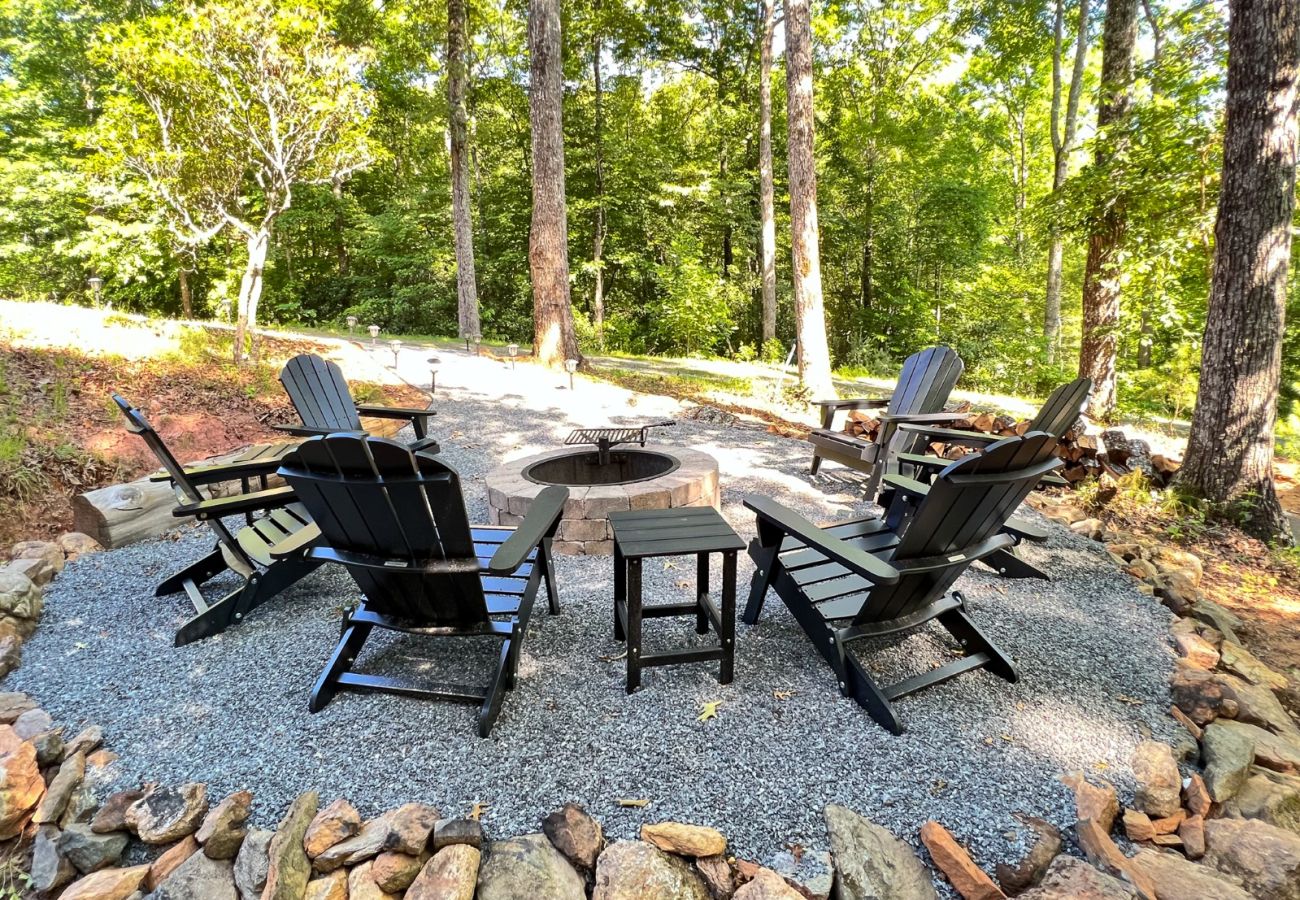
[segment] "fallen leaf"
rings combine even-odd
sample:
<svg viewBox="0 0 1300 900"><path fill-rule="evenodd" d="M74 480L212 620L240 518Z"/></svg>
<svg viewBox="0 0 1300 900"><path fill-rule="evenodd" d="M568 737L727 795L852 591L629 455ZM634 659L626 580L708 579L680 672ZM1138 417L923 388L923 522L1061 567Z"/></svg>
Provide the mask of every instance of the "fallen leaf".
<svg viewBox="0 0 1300 900"><path fill-rule="evenodd" d="M696 720L702 722L717 718L722 701L706 701L701 708L701 713Z"/></svg>
<svg viewBox="0 0 1300 900"><path fill-rule="evenodd" d="M780 701L786 701L796 693L794 690L773 690L772 694L774 698Z"/></svg>
<svg viewBox="0 0 1300 900"><path fill-rule="evenodd" d="M606 662L612 662L625 659L627 655L627 651L625 650L616 655L603 655L599 656L599 660Z"/></svg>
<svg viewBox="0 0 1300 900"><path fill-rule="evenodd" d="M490 804L475 801L471 811L469 814L469 818L473 820L479 820L485 810L491 806Z"/></svg>
<svg viewBox="0 0 1300 900"><path fill-rule="evenodd" d="M664 571L681 568L677 562L670 560L664 560Z"/></svg>
<svg viewBox="0 0 1300 900"><path fill-rule="evenodd" d="M616 801L617 805L621 807L642 808L647 807L650 801L645 799L618 798Z"/></svg>

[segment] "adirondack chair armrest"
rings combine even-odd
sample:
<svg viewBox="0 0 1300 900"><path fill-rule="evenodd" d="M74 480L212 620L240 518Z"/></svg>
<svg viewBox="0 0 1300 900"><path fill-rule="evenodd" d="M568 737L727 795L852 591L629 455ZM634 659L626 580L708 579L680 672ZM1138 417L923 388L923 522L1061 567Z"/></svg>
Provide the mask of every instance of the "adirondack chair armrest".
<svg viewBox="0 0 1300 900"><path fill-rule="evenodd" d="M880 416L881 423L891 423L900 428L906 423L926 423L949 422L962 418L967 414L952 412L917 413L904 413L894 414L886 412Z"/></svg>
<svg viewBox="0 0 1300 900"><path fill-rule="evenodd" d="M290 424L284 425L280 424L271 425L276 430L297 436L306 437L311 437L321 435L327 435L334 432L332 429Z"/></svg>
<svg viewBox="0 0 1300 900"><path fill-rule="evenodd" d="M269 548L269 555L275 559L280 559L300 555L307 548L321 538L321 530L313 521Z"/></svg>
<svg viewBox="0 0 1300 900"><path fill-rule="evenodd" d="M882 480L884 484L897 490L900 495L916 498L924 498L930 490L930 485L915 479L897 474L887 474ZM951 462L945 461L945 466Z"/></svg>
<svg viewBox="0 0 1300 900"><path fill-rule="evenodd" d="M509 538L498 547L486 568L491 574L502 575L514 572L525 562L528 556L545 538L553 536L559 524L569 493L567 487L551 486L546 488L533 500L523 521Z"/></svg>
<svg viewBox="0 0 1300 900"><path fill-rule="evenodd" d="M899 572L894 567L847 543L812 524L798 514L773 500L751 493L744 498L744 505L755 513L758 518L774 526L783 533L797 538L807 546L818 550L876 584L893 584L899 579Z"/></svg>
<svg viewBox="0 0 1300 900"><path fill-rule="evenodd" d="M883 398L859 398L824 400L814 401L814 404L825 409L831 409L835 410L846 409L853 410L878 408L889 404L891 397L887 396Z"/></svg>
<svg viewBox="0 0 1300 900"><path fill-rule="evenodd" d="M289 485L252 493L209 499L198 502L178 505L173 511L173 515L177 517L193 516L201 520L205 520L282 506L295 500L295 492Z"/></svg>
<svg viewBox="0 0 1300 900"><path fill-rule="evenodd" d="M986 446L1003 438L999 436L980 432L932 427L921 423L905 422L898 425L898 431L914 434L924 435L928 440L967 446Z"/></svg>
<svg viewBox="0 0 1300 900"><path fill-rule="evenodd" d="M976 545L953 553L906 560L895 560L891 563L905 576L945 570L958 565L965 565L983 558L999 550L1012 546L1015 542L1013 537L1006 533L998 533Z"/></svg>
<svg viewBox="0 0 1300 900"><path fill-rule="evenodd" d="M433 410L396 407L366 404L357 404L358 415L369 417L410 420L418 440L427 437L427 427L428 419L437 413Z"/></svg>
<svg viewBox="0 0 1300 900"><path fill-rule="evenodd" d="M241 462L221 463L191 467L184 470L187 479L197 486L275 474L283 463L279 458ZM170 475L163 470L149 475L150 482L166 482L172 480Z"/></svg>

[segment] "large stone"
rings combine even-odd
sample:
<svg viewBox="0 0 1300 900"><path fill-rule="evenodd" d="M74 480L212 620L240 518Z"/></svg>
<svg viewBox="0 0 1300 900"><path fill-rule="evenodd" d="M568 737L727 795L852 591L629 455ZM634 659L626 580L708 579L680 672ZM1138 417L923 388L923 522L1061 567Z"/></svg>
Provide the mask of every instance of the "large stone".
<svg viewBox="0 0 1300 900"><path fill-rule="evenodd" d="M1098 823L1104 831L1108 832L1112 829L1119 810L1118 799L1114 788L1108 784L1097 786L1088 782L1082 772L1076 771L1062 776L1060 780L1073 791L1075 798L1076 818L1080 820L1090 819Z"/></svg>
<svg viewBox="0 0 1300 900"><path fill-rule="evenodd" d="M708 888L692 865L680 858L644 841L617 841L605 849L598 858L592 900L711 900Z"/></svg>
<svg viewBox="0 0 1300 900"><path fill-rule="evenodd" d="M80 532L69 532L60 536L57 540L57 544L64 555L66 561L70 562L84 555L102 551L103 547L100 543L90 536Z"/></svg>
<svg viewBox="0 0 1300 900"><path fill-rule="evenodd" d="M1203 726L1219 717L1235 718L1239 710L1239 704L1234 690L1214 674L1179 661L1170 681L1171 697L1175 706L1199 726Z"/></svg>
<svg viewBox="0 0 1300 900"><path fill-rule="evenodd" d="M1300 773L1300 738L1285 734L1277 734L1259 726L1243 722L1228 720L1220 720L1214 724L1237 733L1250 741L1254 748L1254 764L1280 773Z"/></svg>
<svg viewBox="0 0 1300 900"><path fill-rule="evenodd" d="M652 824L643 824L640 833L641 839L652 844L664 851L690 857L704 857L722 854L726 851L726 838L717 830L709 827L673 822L663 822Z"/></svg>
<svg viewBox="0 0 1300 900"><path fill-rule="evenodd" d="M1138 895L1132 885L1103 872L1077 858L1062 854L1056 857L1039 885L1019 895L1022 900L1134 900Z"/></svg>
<svg viewBox="0 0 1300 900"><path fill-rule="evenodd" d="M380 888L389 892L399 893L409 887L421 870L427 857L415 856L395 851L383 851L373 861L371 876Z"/></svg>
<svg viewBox="0 0 1300 900"><path fill-rule="evenodd" d="M148 869L148 865L141 865L128 868L102 870L87 876L68 887L60 896L60 900L127 900L137 893Z"/></svg>
<svg viewBox="0 0 1300 900"><path fill-rule="evenodd" d="M1222 803L1230 799L1247 780L1254 758L1255 750L1253 737L1228 723L1215 721L1209 724L1206 728L1202 744L1205 765L1204 780L1212 801Z"/></svg>
<svg viewBox="0 0 1300 900"><path fill-rule="evenodd" d="M37 708L37 704L27 694L20 692L0 692L0 724L11 725L25 712Z"/></svg>
<svg viewBox="0 0 1300 900"><path fill-rule="evenodd" d="M585 881L565 856L551 844L544 834L537 833L491 843L479 870L476 900L514 900L524 897L552 900L586 900Z"/></svg>
<svg viewBox="0 0 1300 900"><path fill-rule="evenodd" d="M1178 826L1177 834L1183 845L1183 852L1188 859L1197 860L1203 857L1206 849L1206 842L1204 830L1204 818L1200 816L1189 816Z"/></svg>
<svg viewBox="0 0 1300 900"><path fill-rule="evenodd" d="M1039 883L1043 878L1052 862L1062 850L1063 842L1060 831L1053 825L1040 818L1018 815L1017 819L1034 834L1027 841L1028 850L1015 867L1002 863L997 864L995 871L997 881L1005 892L1012 895L1018 894Z"/></svg>
<svg viewBox="0 0 1300 900"><path fill-rule="evenodd" d="M59 821L59 827L66 828L72 825L89 825L98 808L93 789L84 781L82 785L71 797Z"/></svg>
<svg viewBox="0 0 1300 900"><path fill-rule="evenodd" d="M1178 853L1144 848L1139 850L1132 863L1144 872L1156 886L1158 900L1250 900L1251 895L1242 888L1239 880L1219 873L1212 869L1189 861Z"/></svg>
<svg viewBox="0 0 1300 900"><path fill-rule="evenodd" d="M304 839L304 848L308 856L313 859L331 847L357 834L362 828L362 817L352 804L341 797L319 812L309 826Z"/></svg>
<svg viewBox="0 0 1300 900"><path fill-rule="evenodd" d="M472 900L475 894L481 858L480 851L469 844L452 844L441 849L427 861L407 890L404 900ZM545 897L545 894L533 894L538 897Z"/></svg>
<svg viewBox="0 0 1300 900"><path fill-rule="evenodd" d="M20 572L7 569L0 569L0 613L27 621L34 621L39 617L43 604L41 590L30 578Z"/></svg>
<svg viewBox="0 0 1300 900"><path fill-rule="evenodd" d="M937 897L929 871L916 855L911 846L900 840L886 829L842 806L829 805L824 810L839 887L839 900L933 900Z"/></svg>
<svg viewBox="0 0 1300 900"><path fill-rule="evenodd" d="M36 708L22 713L13 723L14 732L21 740L30 740L39 735L55 728L55 724L49 713L42 709Z"/></svg>
<svg viewBox="0 0 1300 900"><path fill-rule="evenodd" d="M73 880L78 874L74 865L59 853L58 844L59 830L52 826L42 826L38 830L33 842L30 874L32 888L39 893L49 893Z"/></svg>
<svg viewBox="0 0 1300 900"><path fill-rule="evenodd" d="M1136 805L1153 818L1162 818L1171 815L1180 808L1181 776L1171 750L1167 744L1157 741L1147 740L1141 742L1134 751L1130 759L1136 783Z"/></svg>
<svg viewBox="0 0 1300 900"><path fill-rule="evenodd" d="M311 863L304 849L304 837L318 810L318 794L312 790L299 795L288 809L268 847L268 872L262 900L301 900L311 873Z"/></svg>
<svg viewBox="0 0 1300 900"><path fill-rule="evenodd" d="M1151 819L1147 814L1135 809L1125 809L1122 816L1123 827L1125 835L1131 842L1148 842L1153 840L1157 833Z"/></svg>
<svg viewBox="0 0 1300 900"><path fill-rule="evenodd" d="M128 837L125 833L95 834L87 825L72 825L62 831L57 841L58 850L63 857L67 859L81 872L85 874L114 865L118 862L127 844Z"/></svg>
<svg viewBox="0 0 1300 900"><path fill-rule="evenodd" d="M1220 652L1200 634L1195 632L1185 631L1172 634L1177 653L1191 665L1208 671L1213 669L1218 663L1220 659Z"/></svg>
<svg viewBox="0 0 1300 900"><path fill-rule="evenodd" d="M752 879L740 887L734 894L735 900L804 900L803 895L788 884L777 872L767 868L760 868Z"/></svg>
<svg viewBox="0 0 1300 900"><path fill-rule="evenodd" d="M348 874L346 869L338 869L333 872L311 880L307 885L303 900L348 900Z"/></svg>
<svg viewBox="0 0 1300 900"><path fill-rule="evenodd" d="M383 849L414 855L419 855L425 850L434 827L439 819L438 810L434 807L418 803L407 803L389 813L389 833L385 841Z"/></svg>
<svg viewBox="0 0 1300 900"><path fill-rule="evenodd" d="M1215 819L1205 822L1207 848L1205 863L1222 873L1240 878L1244 888L1259 900L1297 900L1300 896L1300 836L1258 820L1240 819Z"/></svg>
<svg viewBox="0 0 1300 900"><path fill-rule="evenodd" d="M31 739L33 745L36 749L38 765L43 769L63 760L65 746L62 734L62 729L56 728L38 735Z"/></svg>
<svg viewBox="0 0 1300 900"><path fill-rule="evenodd" d="M954 889L966 900L1001 900L1006 896L987 874L976 865L966 850L960 846L948 830L936 821L930 820L923 824L920 830L921 840L929 852L933 863L942 872Z"/></svg>
<svg viewBox="0 0 1300 900"><path fill-rule="evenodd" d="M161 853L151 864L143 885L143 890L152 891L164 882L171 874L200 849L197 839L192 835L188 835Z"/></svg>
<svg viewBox="0 0 1300 900"><path fill-rule="evenodd" d="M126 816L129 809L144 796L144 791L137 789L128 789L110 795L91 820L91 829L97 833L106 833L128 830Z"/></svg>
<svg viewBox="0 0 1300 900"><path fill-rule="evenodd" d="M1192 815L1208 816L1212 807L1212 801L1202 775L1194 771L1186 780L1183 792L1184 805Z"/></svg>
<svg viewBox="0 0 1300 900"><path fill-rule="evenodd" d="M11 726L3 725L0 729L0 840L6 840L17 835L40 801L45 791L45 783L39 771L35 747L29 742L20 740Z"/></svg>
<svg viewBox="0 0 1300 900"><path fill-rule="evenodd" d="M368 860L351 869L348 878L348 886L349 900L397 900L399 895L383 891L376 883L373 878L371 872L373 860Z"/></svg>
<svg viewBox="0 0 1300 900"><path fill-rule="evenodd" d="M33 821L40 825L59 821L73 794L83 781L85 773L85 755L78 753L61 764L57 773L50 783L33 817Z"/></svg>
<svg viewBox="0 0 1300 900"><path fill-rule="evenodd" d="M214 859L234 859L247 833L245 825L250 815L253 796L248 790L232 793L209 812L196 833L196 838L203 847L205 854Z"/></svg>
<svg viewBox="0 0 1300 900"><path fill-rule="evenodd" d="M384 814L365 823L356 835L330 846L316 856L312 863L319 872L329 872L343 865L353 866L371 859L385 849L390 831L390 814Z"/></svg>
<svg viewBox="0 0 1300 900"><path fill-rule="evenodd" d="M1151 880L1122 853L1106 831L1095 820L1087 819L1076 822L1076 839L1085 856L1091 863L1109 874L1132 884L1142 900L1156 900L1155 887Z"/></svg>
<svg viewBox="0 0 1300 900"><path fill-rule="evenodd" d="M269 845L274 835L273 831L266 829L251 829L245 838L235 860L234 873L236 885L242 900L260 900L265 887L269 865Z"/></svg>
<svg viewBox="0 0 1300 900"><path fill-rule="evenodd" d="M29 540L16 543L10 548L10 558L14 560L23 559L40 559L45 560L55 574L61 573L65 563L65 553L58 544L52 541Z"/></svg>
<svg viewBox="0 0 1300 900"><path fill-rule="evenodd" d="M1265 686L1276 690L1285 688L1288 683L1287 677L1269 667L1236 642L1225 640L1221 646L1220 664L1224 669L1253 684Z"/></svg>
<svg viewBox="0 0 1300 900"><path fill-rule="evenodd" d="M96 725L91 725L81 731L70 741L65 743L65 755L70 756L78 752L89 754L95 750L102 744L104 737L102 729Z"/></svg>
<svg viewBox="0 0 1300 900"><path fill-rule="evenodd" d="M735 892L735 877L730 864L724 856L716 856L699 858L695 860L696 869L703 879L713 900L731 900Z"/></svg>
<svg viewBox="0 0 1300 900"><path fill-rule="evenodd" d="M233 876L233 863L228 860L214 860L199 852L194 852L177 868L149 895L149 900L239 900Z"/></svg>
<svg viewBox="0 0 1300 900"><path fill-rule="evenodd" d="M440 819L436 825L430 841L430 849L435 852L455 844L465 844L481 850L484 842L484 835L481 823L477 819L460 818L458 819Z"/></svg>
<svg viewBox="0 0 1300 900"><path fill-rule="evenodd" d="M196 831L208 809L205 784L199 783L189 783L177 788L161 786L153 788L129 808L126 815L126 824L144 842L150 844L169 844Z"/></svg>
<svg viewBox="0 0 1300 900"><path fill-rule="evenodd" d="M24 576L30 580L32 584L39 588L48 584L57 574L49 560L38 557L30 557L12 560L4 567L3 571L9 574Z"/></svg>
<svg viewBox="0 0 1300 900"><path fill-rule="evenodd" d="M1224 816L1235 818L1258 819L1300 835L1300 776L1280 774L1257 768L1235 796L1221 809Z"/></svg>
<svg viewBox="0 0 1300 900"><path fill-rule="evenodd" d="M789 885L801 893L808 900L828 900L833 890L835 874L830 852L805 849L797 853L786 850L779 851L768 858L766 866L782 876Z"/></svg>
<svg viewBox="0 0 1300 900"><path fill-rule="evenodd" d="M580 806L569 802L559 810L547 815L542 822L543 831L552 844L574 864L588 871L593 870L603 844L603 833L601 825Z"/></svg>

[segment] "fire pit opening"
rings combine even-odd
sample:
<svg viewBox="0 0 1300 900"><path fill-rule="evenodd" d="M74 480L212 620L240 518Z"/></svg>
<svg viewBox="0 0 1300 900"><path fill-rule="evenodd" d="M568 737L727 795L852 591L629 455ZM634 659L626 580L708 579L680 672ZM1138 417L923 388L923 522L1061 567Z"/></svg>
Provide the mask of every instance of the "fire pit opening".
<svg viewBox="0 0 1300 900"><path fill-rule="evenodd" d="M608 460L602 463L600 450L581 451L554 457L533 463L522 470L523 477L537 484L577 486L628 484L649 480L675 471L681 465L675 456L655 451L627 449L623 450L607 451Z"/></svg>

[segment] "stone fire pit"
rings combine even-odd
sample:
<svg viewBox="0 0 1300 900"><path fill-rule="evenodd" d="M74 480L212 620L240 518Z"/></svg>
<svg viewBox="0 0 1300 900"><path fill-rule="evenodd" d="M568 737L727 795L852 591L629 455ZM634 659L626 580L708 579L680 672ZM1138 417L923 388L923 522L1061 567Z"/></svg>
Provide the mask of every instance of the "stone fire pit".
<svg viewBox="0 0 1300 900"><path fill-rule="evenodd" d="M601 466L596 448L554 450L511 461L487 474L489 524L516 525L521 522L533 499L549 484L568 486L570 494L553 548L556 553L611 555L614 547L607 519L609 512L631 509L663 509L679 507L719 506L718 463L712 456L697 450L651 445L644 447L611 449L608 464Z"/></svg>

